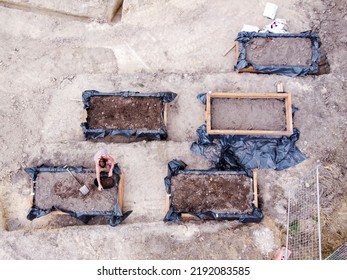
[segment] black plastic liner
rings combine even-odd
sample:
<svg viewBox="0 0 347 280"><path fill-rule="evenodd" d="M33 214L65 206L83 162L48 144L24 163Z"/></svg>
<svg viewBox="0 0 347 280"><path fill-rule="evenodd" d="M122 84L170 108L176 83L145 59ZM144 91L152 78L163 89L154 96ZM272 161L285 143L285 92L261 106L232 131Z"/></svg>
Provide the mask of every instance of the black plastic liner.
<svg viewBox="0 0 347 280"><path fill-rule="evenodd" d="M130 138L131 137L139 138L145 140L151 141L152 140L165 140L168 136L167 129L164 122L164 109L162 109L161 114L161 119L162 125L161 129L157 130L147 130L107 129L99 128L91 129L86 121L81 124L82 129L85 139L92 140L100 138L104 138L107 136L122 136ZM100 92L93 90L88 90L83 92L82 97L84 105L84 108L88 111L90 107L90 98L94 96L110 96L133 97L155 97L160 98L163 103L169 103L173 101L177 95L176 93L170 92L145 93L125 91L108 93Z"/></svg>
<svg viewBox="0 0 347 280"><path fill-rule="evenodd" d="M292 77L297 76L303 76L309 74L318 74L318 62L320 57L319 50L321 43L320 39L318 35L310 31L300 33L268 33L246 32L240 32L235 40L239 42L239 56L237 62L238 63L234 66L234 70L238 70L245 69L251 66L259 73L284 75ZM310 39L312 43L312 62L309 67L303 66L296 66L274 65L255 65L246 60L246 48L245 46L247 42L256 37L268 38L270 37L274 38L281 37L294 38L292 37L306 38Z"/></svg>
<svg viewBox="0 0 347 280"><path fill-rule="evenodd" d="M307 159L295 145L295 142L299 139L300 131L295 127L292 136L261 136L239 135L208 135L206 129L206 125L202 125L197 130L197 141L191 145L191 150L196 153L204 156L211 161L214 166L219 170L231 170L238 171L242 170L251 175L253 169L257 168L262 169L269 168L277 170L283 170L299 163Z"/></svg>
<svg viewBox="0 0 347 280"><path fill-rule="evenodd" d="M238 220L243 223L259 223L263 218L263 212L252 203L253 212L241 214L225 213L216 213L211 211L196 213L191 212L175 211L173 207L171 192L171 178L180 174L218 174L219 170L214 169L206 170L185 170L187 165L182 161L177 159L169 162L168 165L168 174L164 180L166 191L169 196L169 208L164 218L163 222L177 222L181 220L182 213L186 213L194 216L201 219L222 220ZM236 174L242 175L246 175L246 172L239 172Z"/></svg>
<svg viewBox="0 0 347 280"><path fill-rule="evenodd" d="M113 211L97 211L79 212L75 212L53 206L49 209L42 209L38 208L35 204L35 190L34 193L33 204L29 211L27 215L27 219L31 221L35 219L46 215L54 211L60 211L68 214L73 217L78 219L87 224L92 218L97 217L109 217L109 223L111 226L115 226L119 224L129 216L133 211L128 211L124 213L121 211L118 200L118 186L120 178L121 171L117 164L114 167L113 172L115 176L115 186L117 189L116 197L116 201ZM44 172L67 172L68 167L70 172L81 173L95 173L95 170L86 169L83 167L72 167L68 166L67 168L62 167L56 167L41 165L42 166L27 168L25 169L26 173L31 177L33 184L34 191L36 187L36 179L39 173Z"/></svg>

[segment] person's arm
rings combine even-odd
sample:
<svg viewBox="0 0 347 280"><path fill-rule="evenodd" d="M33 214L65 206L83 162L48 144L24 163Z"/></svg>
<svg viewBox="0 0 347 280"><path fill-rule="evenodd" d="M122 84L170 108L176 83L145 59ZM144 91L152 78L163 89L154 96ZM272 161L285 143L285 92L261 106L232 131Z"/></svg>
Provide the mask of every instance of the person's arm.
<svg viewBox="0 0 347 280"><path fill-rule="evenodd" d="M111 163L111 166L109 171L108 176L111 177L113 173L113 169L115 164L115 162L112 156L109 156L109 159Z"/></svg>
<svg viewBox="0 0 347 280"><path fill-rule="evenodd" d="M100 176L100 172L101 170L99 165L97 163L96 166L96 177L98 184L98 189L100 192L103 188L102 184L101 183Z"/></svg>

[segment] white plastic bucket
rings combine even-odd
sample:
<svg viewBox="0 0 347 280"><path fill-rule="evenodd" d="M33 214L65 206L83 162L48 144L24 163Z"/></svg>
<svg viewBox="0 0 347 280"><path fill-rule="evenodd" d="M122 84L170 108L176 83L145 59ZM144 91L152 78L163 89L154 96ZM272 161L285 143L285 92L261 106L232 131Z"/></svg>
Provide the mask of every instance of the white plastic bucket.
<svg viewBox="0 0 347 280"><path fill-rule="evenodd" d="M270 3L266 3L266 5L264 11L263 16L268 18L273 19L275 18L278 7L276 4Z"/></svg>

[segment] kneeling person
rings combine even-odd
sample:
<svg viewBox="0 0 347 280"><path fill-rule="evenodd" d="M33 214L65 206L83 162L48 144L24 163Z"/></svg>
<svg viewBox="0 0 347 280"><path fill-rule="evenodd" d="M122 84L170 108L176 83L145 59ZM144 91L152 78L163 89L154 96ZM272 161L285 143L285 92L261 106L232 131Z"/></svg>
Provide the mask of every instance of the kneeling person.
<svg viewBox="0 0 347 280"><path fill-rule="evenodd" d="M101 172L105 171L108 173L108 177L112 177L113 173L113 169L115 164L115 162L113 158L108 152L106 149L99 149L94 156L94 159L96 167L96 179L98 184L98 188L100 192L103 188L103 187L101 183L100 176Z"/></svg>

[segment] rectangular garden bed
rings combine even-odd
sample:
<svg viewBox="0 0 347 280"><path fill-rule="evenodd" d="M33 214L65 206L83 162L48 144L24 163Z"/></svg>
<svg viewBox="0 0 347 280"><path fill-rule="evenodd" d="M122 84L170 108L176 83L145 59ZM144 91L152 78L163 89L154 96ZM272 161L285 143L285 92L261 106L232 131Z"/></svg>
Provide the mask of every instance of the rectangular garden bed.
<svg viewBox="0 0 347 280"><path fill-rule="evenodd" d="M165 179L165 184L167 193L166 200L166 216L164 221L175 221L184 218L190 218L195 217L205 219L212 219L239 220L242 222L259 222L262 218L262 214L258 206L257 174L255 169L252 177L247 176L245 172L222 171L210 170L184 170L186 165L183 162L175 160L170 162L168 175Z"/></svg>
<svg viewBox="0 0 347 280"><path fill-rule="evenodd" d="M43 166L24 169L32 179L32 191L33 197L32 206L27 217L30 220L49 214L56 214L69 215L79 219L86 223L92 218L97 217L108 217L110 225L116 225L125 219L131 212L122 213L124 176L118 166L115 166L113 175L114 183L113 187L99 191L94 184L95 177L95 170L91 170L80 167L52 167L43 165ZM88 194L84 194L80 191L81 185L85 185L89 190Z"/></svg>
<svg viewBox="0 0 347 280"><path fill-rule="evenodd" d="M82 94L85 109L87 113L86 121L81 124L84 135L87 140L98 140L114 142L129 142L145 140L163 140L167 138L167 103L172 101L176 97L176 93L168 92L150 93L128 92L103 93L95 91L86 91Z"/></svg>
<svg viewBox="0 0 347 280"><path fill-rule="evenodd" d="M220 134L243 135L268 135L279 136L284 135L288 136L293 134L292 111L291 94L289 93L207 93L206 98L206 118L207 134Z"/></svg>
<svg viewBox="0 0 347 280"><path fill-rule="evenodd" d="M236 55L237 63L233 69L239 72L250 72L257 73L278 74L290 76L302 76L308 74L317 74L318 70L319 54L320 40L318 36L312 32L294 33L283 33L285 34L271 33L241 32L237 35L236 44Z"/></svg>

